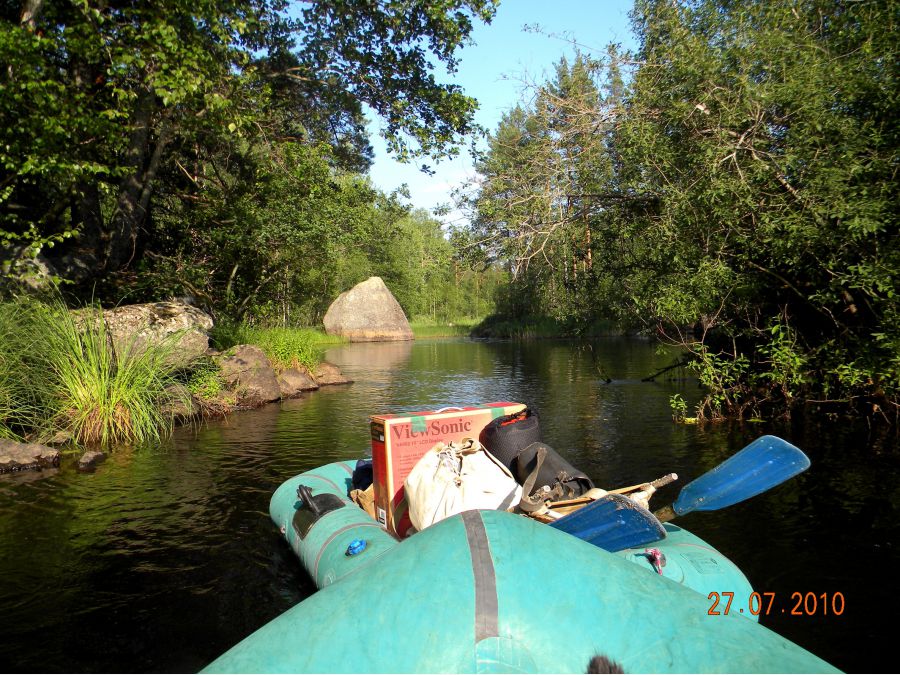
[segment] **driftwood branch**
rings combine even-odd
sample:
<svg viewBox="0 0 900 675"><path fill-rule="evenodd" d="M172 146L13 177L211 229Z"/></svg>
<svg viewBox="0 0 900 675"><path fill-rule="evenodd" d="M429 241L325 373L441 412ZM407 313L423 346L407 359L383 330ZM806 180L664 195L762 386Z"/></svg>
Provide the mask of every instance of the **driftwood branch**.
<svg viewBox="0 0 900 675"><path fill-rule="evenodd" d="M641 380L643 382L653 382L659 376L665 373L678 368L688 365L689 361L687 360L680 360L675 363L658 371L655 373Z"/></svg>

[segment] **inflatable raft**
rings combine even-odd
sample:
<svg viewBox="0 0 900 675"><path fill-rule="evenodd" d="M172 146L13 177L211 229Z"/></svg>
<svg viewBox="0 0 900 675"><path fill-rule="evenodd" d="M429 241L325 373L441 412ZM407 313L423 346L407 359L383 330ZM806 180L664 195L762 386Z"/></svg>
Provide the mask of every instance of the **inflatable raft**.
<svg viewBox="0 0 900 675"><path fill-rule="evenodd" d="M667 538L651 545L665 556L666 566L656 569L649 549L629 549L613 554L529 518L501 511L469 511L442 521L399 543L348 498L353 467L341 461L289 479L271 498L270 515L320 590L267 624L210 664L203 672L420 672L479 673L586 672L590 660L598 654L621 665L625 672L839 672L824 661L755 622L750 614L711 615L709 593L727 591L748 604L753 589L739 569L719 552L686 530L666 524Z"/></svg>

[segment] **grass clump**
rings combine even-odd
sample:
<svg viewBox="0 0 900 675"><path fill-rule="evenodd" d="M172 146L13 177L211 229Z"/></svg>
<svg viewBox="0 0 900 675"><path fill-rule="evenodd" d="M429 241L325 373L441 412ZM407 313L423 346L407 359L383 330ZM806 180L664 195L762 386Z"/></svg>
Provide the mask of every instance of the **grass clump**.
<svg viewBox="0 0 900 675"><path fill-rule="evenodd" d="M226 390L226 388L221 376L221 371L217 364L209 357L202 357L194 366L187 378L186 386L192 395L201 400L205 401L214 400L220 398Z"/></svg>
<svg viewBox="0 0 900 675"><path fill-rule="evenodd" d="M176 396L175 380L170 358L175 349L175 338L158 345L136 348L135 343L121 346L118 354L99 309L88 308L75 313L69 311L61 301L44 303L28 300L18 300L0 306L3 326L0 330L7 338L3 351L8 391L12 391L13 428L34 429L39 439L47 439L59 431L67 431L78 443L92 445L130 444L157 441L172 427L172 419L160 410Z"/></svg>
<svg viewBox="0 0 900 675"><path fill-rule="evenodd" d="M200 407L201 413L205 416L224 416L232 406L236 404L236 398L234 392L230 391L223 380L221 370L217 363L210 357L204 356L193 364L190 373L185 374L185 386Z"/></svg>
<svg viewBox="0 0 900 675"><path fill-rule="evenodd" d="M11 304L1 304L0 309L0 438L21 440L21 430L31 426L32 420L33 406L27 405L28 391L21 373L21 364L15 347L16 325L19 321L18 312Z"/></svg>
<svg viewBox="0 0 900 675"><path fill-rule="evenodd" d="M314 370L322 360L324 350L327 346L344 342L342 338L328 335L319 330L311 328L254 327L243 324L224 324L213 329L211 340L217 349L224 350L239 344L249 344L257 346L263 350L275 368L281 370L304 367L309 370Z"/></svg>
<svg viewBox="0 0 900 675"><path fill-rule="evenodd" d="M251 330L249 344L254 344L262 349L276 369L283 370L293 367L315 368L321 360L321 351L318 346L315 331L289 328L264 328Z"/></svg>

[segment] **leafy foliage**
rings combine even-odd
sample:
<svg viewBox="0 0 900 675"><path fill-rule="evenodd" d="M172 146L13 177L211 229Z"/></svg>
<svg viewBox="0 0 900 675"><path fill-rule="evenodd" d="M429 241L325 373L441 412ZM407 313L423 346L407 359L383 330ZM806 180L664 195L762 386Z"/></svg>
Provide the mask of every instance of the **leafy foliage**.
<svg viewBox="0 0 900 675"><path fill-rule="evenodd" d="M767 396L788 406L797 398L849 399L865 394L877 406L885 393L896 401L900 386L895 353L882 347L900 334L895 312L896 273L900 264L893 194L893 167L896 162L896 82L888 65L894 48L890 30L898 15L880 3L782 2L730 6L707 2L685 5L643 1L636 6L635 23L644 45L619 139L626 165L643 169L626 177L638 187L659 194L665 209L646 229L651 237L667 236L669 256L661 260L658 291L641 299L640 308L657 316L664 331L690 320L701 322L701 340L690 343L702 362L725 375L717 390L725 398L710 402L714 414L742 409L726 392L766 385ZM841 366L856 372L854 388L841 381Z"/></svg>
<svg viewBox="0 0 900 675"><path fill-rule="evenodd" d="M125 2L34 2L21 6L10 2L0 6L0 54L7 65L0 75L0 239L7 277L20 278L36 258L87 295L99 278L101 294L116 300L131 288L136 267L160 240L177 234L154 218L160 195L197 199L193 184L220 172L222 184L217 191L205 189L203 199L225 198L235 190L234 180L250 180L249 195L241 195L245 211L267 188L253 180L259 167L263 183L284 176L265 164L265 153L284 144L302 147L279 149L272 161L300 159L300 171L315 190L327 191L333 177L321 175L322 161L331 169L364 170L371 158L361 109L364 104L384 117L388 144L403 158L448 154L471 129L475 103L455 85L438 83L433 70L436 63L455 69L457 48L467 41L475 20L490 21L495 4L488 0L414 1L316 0L291 11L285 0L177 0ZM205 202L210 217L228 212L230 204ZM171 241L172 245L189 246L190 241Z"/></svg>
<svg viewBox="0 0 900 675"><path fill-rule="evenodd" d="M749 2L638 0L632 19L641 45L628 77L622 75L625 64L613 48L602 61L580 56L571 67L563 60L551 81L535 88L532 103L511 109L490 139L490 148L480 168L485 179L473 201L477 215L475 233L496 256L509 261L514 281L508 315L538 314L583 323L595 316L618 317L690 350L694 369L711 393L698 411L705 416L756 414L768 406L786 410L801 402L859 403L869 413L896 411L900 388L897 276L900 266L894 176L897 160L896 8L889 3L846 3L835 0Z"/></svg>

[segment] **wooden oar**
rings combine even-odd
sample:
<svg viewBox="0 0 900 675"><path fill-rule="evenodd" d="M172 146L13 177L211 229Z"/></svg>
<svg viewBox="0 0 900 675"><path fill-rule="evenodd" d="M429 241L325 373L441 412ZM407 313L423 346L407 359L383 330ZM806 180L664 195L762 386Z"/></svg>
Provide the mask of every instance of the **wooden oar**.
<svg viewBox="0 0 900 675"><path fill-rule="evenodd" d="M565 507L590 503L605 496L609 492L597 488L593 488L581 496L576 498L551 502L547 503L550 508Z"/></svg>
<svg viewBox="0 0 900 675"><path fill-rule="evenodd" d="M643 483L621 488L611 490L608 492L619 494L626 494L649 486L657 489L673 482L678 479L678 475L675 473L671 473L649 483Z"/></svg>
<svg viewBox="0 0 900 675"><path fill-rule="evenodd" d="M549 524L561 519L565 514L556 511L546 510L538 510L538 511L527 514L530 517L539 521L540 522Z"/></svg>

